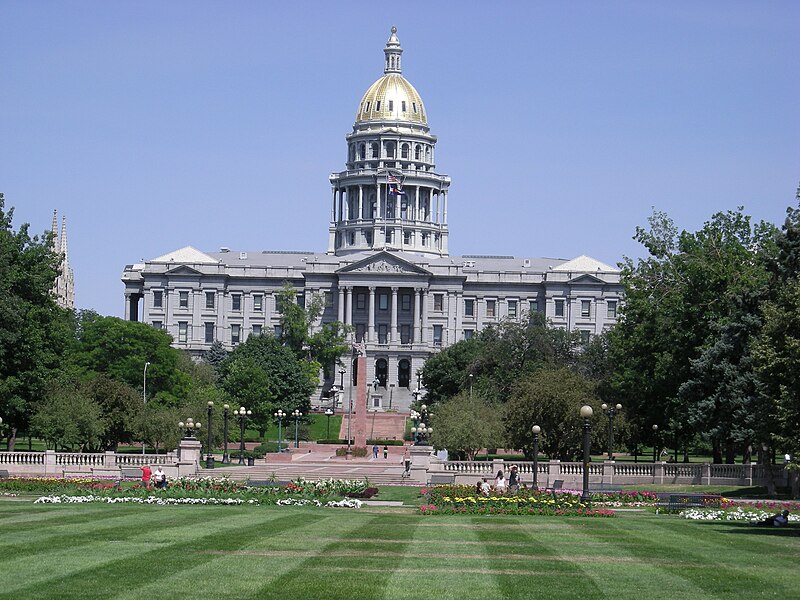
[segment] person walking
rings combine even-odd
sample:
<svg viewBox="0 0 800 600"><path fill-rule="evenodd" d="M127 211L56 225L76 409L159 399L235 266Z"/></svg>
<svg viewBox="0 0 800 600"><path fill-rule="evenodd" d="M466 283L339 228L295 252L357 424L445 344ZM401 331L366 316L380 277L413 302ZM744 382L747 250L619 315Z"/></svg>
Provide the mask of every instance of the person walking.
<svg viewBox="0 0 800 600"><path fill-rule="evenodd" d="M385 445L383 449L383 457L384 459L388 459L388 445Z"/></svg>
<svg viewBox="0 0 800 600"><path fill-rule="evenodd" d="M375 444L372 449L373 453L373 458L376 459L378 458L379 452L379 448L377 444Z"/></svg>
<svg viewBox="0 0 800 600"><path fill-rule="evenodd" d="M508 481L508 490L512 493L518 492L520 486L520 482L518 468L516 465L511 465Z"/></svg>
<svg viewBox="0 0 800 600"><path fill-rule="evenodd" d="M402 475L403 478L410 478L411 458L408 448L406 448L404 452L403 458L401 462L404 466L404 471Z"/></svg>

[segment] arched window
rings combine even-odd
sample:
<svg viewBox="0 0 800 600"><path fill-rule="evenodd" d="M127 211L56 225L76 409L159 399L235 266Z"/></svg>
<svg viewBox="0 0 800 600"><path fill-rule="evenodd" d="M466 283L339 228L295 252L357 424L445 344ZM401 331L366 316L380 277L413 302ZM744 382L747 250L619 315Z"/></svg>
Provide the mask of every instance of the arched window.
<svg viewBox="0 0 800 600"><path fill-rule="evenodd" d="M431 148L430 146L426 146L426 162L430 162L431 156Z"/></svg>
<svg viewBox="0 0 800 600"><path fill-rule="evenodd" d="M414 155L415 160L420 160L421 156L421 147L419 144L415 146L415 157Z"/></svg>
<svg viewBox="0 0 800 600"><path fill-rule="evenodd" d="M349 161L352 162L355 160L355 147L352 143L349 147Z"/></svg>
<svg viewBox="0 0 800 600"><path fill-rule="evenodd" d="M378 158L379 154L379 146L377 142L373 142L371 145L371 157L374 158Z"/></svg>
<svg viewBox="0 0 800 600"><path fill-rule="evenodd" d="M390 141L386 143L386 154L388 158L395 158L395 143Z"/></svg>
<svg viewBox="0 0 800 600"><path fill-rule="evenodd" d="M409 146L407 143L403 143L401 147L401 158L406 159L410 158L409 157Z"/></svg>
<svg viewBox="0 0 800 600"><path fill-rule="evenodd" d="M364 160L366 152L364 143L361 143L358 148L359 148L358 153L358 160Z"/></svg>
<svg viewBox="0 0 800 600"><path fill-rule="evenodd" d="M410 362L405 359L401 359L398 364L398 387L406 388L410 388Z"/></svg>
<svg viewBox="0 0 800 600"><path fill-rule="evenodd" d="M385 359L381 358L376 361L375 365L375 369L376 377L379 382L379 386L385 388L387 387L388 369L388 364Z"/></svg>

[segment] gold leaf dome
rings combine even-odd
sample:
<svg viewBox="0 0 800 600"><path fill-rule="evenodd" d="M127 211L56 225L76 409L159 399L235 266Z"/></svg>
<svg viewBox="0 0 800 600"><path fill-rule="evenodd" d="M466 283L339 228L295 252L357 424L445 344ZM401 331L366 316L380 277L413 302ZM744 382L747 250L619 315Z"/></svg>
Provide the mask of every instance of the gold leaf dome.
<svg viewBox="0 0 800 600"><path fill-rule="evenodd" d="M427 126L427 117L421 97L417 91L402 75L401 62L403 50L396 35L397 27L392 27L390 36L384 49L385 60L384 69L384 75L370 86L362 98L356 116L356 123L372 121L402 121Z"/></svg>
<svg viewBox="0 0 800 600"><path fill-rule="evenodd" d="M410 82L401 75L396 73L389 73L380 78L370 86L361 99L356 118L357 122L380 120L404 121L423 125L427 125L427 118L421 96Z"/></svg>

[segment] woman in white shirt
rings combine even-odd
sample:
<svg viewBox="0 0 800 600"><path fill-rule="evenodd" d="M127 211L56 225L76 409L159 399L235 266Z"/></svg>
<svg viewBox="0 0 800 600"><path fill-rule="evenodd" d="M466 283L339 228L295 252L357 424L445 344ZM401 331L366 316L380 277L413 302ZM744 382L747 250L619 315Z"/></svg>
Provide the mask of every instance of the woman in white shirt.
<svg viewBox="0 0 800 600"><path fill-rule="evenodd" d="M502 469L497 474L495 481L495 491L498 493L505 493L507 488L507 484Z"/></svg>

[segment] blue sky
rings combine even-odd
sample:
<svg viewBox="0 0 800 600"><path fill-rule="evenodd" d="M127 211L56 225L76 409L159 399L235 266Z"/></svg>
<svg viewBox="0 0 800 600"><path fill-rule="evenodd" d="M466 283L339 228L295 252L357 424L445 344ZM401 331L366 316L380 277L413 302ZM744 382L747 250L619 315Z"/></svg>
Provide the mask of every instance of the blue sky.
<svg viewBox="0 0 800 600"><path fill-rule="evenodd" d="M571 258L585 253L612 264L643 251L631 238L655 208L669 213L679 227L695 231L715 212L743 206L753 217L781 224L800 180L800 35L800 2L433 2L121 2L0 0L0 190L16 209L14 223L29 222L36 233L50 227L53 208L66 215L78 307L120 316L123 309L123 266L188 245L204 250L326 250L330 199L329 173L344 169L346 142L362 92L382 74L382 50L393 24L404 48L403 73L422 95L437 142L437 171L452 176L448 212L451 254L501 254Z"/></svg>

